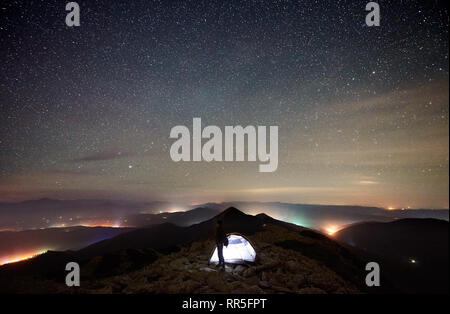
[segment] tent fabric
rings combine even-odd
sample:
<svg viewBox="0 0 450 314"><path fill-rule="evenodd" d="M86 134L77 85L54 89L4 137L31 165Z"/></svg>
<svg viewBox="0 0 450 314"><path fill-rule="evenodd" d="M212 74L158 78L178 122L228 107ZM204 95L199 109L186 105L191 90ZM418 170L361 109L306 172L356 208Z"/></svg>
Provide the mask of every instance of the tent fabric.
<svg viewBox="0 0 450 314"><path fill-rule="evenodd" d="M223 254L225 262L228 263L237 264L247 262L254 262L256 257L256 253L254 249L248 240L244 237L240 235L236 234L231 234L227 236L228 240L228 246L223 248ZM219 263L218 256L217 247L216 247L210 259L210 263Z"/></svg>

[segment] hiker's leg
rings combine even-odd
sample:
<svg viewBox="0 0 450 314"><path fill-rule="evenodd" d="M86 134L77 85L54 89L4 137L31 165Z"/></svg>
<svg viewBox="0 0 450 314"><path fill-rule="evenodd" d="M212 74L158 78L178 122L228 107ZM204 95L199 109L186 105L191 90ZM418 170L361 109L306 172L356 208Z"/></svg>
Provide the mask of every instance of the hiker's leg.
<svg viewBox="0 0 450 314"><path fill-rule="evenodd" d="M222 268L225 268L225 263L223 255L223 245L221 245L221 262Z"/></svg>
<svg viewBox="0 0 450 314"><path fill-rule="evenodd" d="M223 265L225 264L223 256L223 245L218 245L217 247L218 251L219 265Z"/></svg>
<svg viewBox="0 0 450 314"><path fill-rule="evenodd" d="M221 265L223 257L223 246L221 245L219 245L217 246L218 252L219 265Z"/></svg>

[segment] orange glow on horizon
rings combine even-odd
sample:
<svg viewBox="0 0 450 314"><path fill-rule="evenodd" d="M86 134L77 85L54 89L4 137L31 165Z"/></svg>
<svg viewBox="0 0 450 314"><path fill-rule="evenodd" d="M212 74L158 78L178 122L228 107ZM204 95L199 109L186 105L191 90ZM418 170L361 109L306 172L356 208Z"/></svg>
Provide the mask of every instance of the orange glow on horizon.
<svg viewBox="0 0 450 314"><path fill-rule="evenodd" d="M0 261L0 266L4 265L18 262L26 260L28 260L42 254L46 253L49 250L45 249L44 250L36 251L31 253L29 252L23 254L10 256L5 258L1 258Z"/></svg>
<svg viewBox="0 0 450 314"><path fill-rule="evenodd" d="M16 229L7 227L5 228L0 228L0 232L13 231L18 231Z"/></svg>
<svg viewBox="0 0 450 314"><path fill-rule="evenodd" d="M84 223L80 225L84 227L101 227L116 228L127 227L125 226L121 226L120 224L104 223Z"/></svg>
<svg viewBox="0 0 450 314"><path fill-rule="evenodd" d="M330 226L329 226L325 228L325 232L326 231L328 235L332 236L334 234L338 231L338 227L334 225Z"/></svg>

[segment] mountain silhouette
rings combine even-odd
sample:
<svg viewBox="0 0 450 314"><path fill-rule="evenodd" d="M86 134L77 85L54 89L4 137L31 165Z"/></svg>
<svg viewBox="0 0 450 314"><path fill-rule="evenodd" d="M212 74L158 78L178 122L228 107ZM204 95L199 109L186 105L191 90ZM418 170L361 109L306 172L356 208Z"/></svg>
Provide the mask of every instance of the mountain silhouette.
<svg viewBox="0 0 450 314"><path fill-rule="evenodd" d="M97 279L117 275L121 275L148 265L152 265L156 261L165 257L179 254L181 259L185 258L183 251L188 246L199 248L200 252L192 251L195 263L190 271L201 271L207 264L214 245L214 238L216 222L221 219L226 233L236 232L256 239L257 258L258 262L274 267L279 261L264 262L271 255L264 254L264 250L272 249L284 252L293 252L288 254L298 254L295 240L293 247L282 248L286 244L282 241L293 237L305 238L308 242L320 242L317 247L318 251L325 250L329 252L320 256L337 256L341 253L342 247L317 232L301 227L274 219L264 214L254 216L246 214L234 207L230 207L214 217L200 223L185 227L175 225L171 223L165 223L129 231L108 239L95 243L77 251L55 252L51 251L26 261L5 265L0 268L0 289L8 292L15 291L13 286L18 282L30 282L30 290L36 289L36 285L32 285L33 279L37 277L47 282L64 282L65 270L66 263L74 261L79 263L83 271L83 280ZM55 289L49 285L41 285L42 289ZM268 266L261 265L254 268L258 270ZM268 241L272 241L274 245L262 244ZM20 284L21 289L27 284ZM206 246L200 243L210 243ZM305 251L306 256L311 253ZM335 262L341 258L334 258Z"/></svg>
<svg viewBox="0 0 450 314"><path fill-rule="evenodd" d="M380 259L395 280L401 290L417 293L448 293L449 255L449 221L434 219L403 219L386 223L373 222L361 223L350 226L334 234L333 238L339 241L355 247Z"/></svg>
<svg viewBox="0 0 450 314"><path fill-rule="evenodd" d="M169 210L173 205L167 202L148 202L121 200L88 199L66 200L62 200L46 198L12 203L0 202L0 230L9 228L19 230L42 228L48 228L55 224L61 223L60 216L72 217L75 224L75 217L81 217L80 222L85 220L102 218L107 219L112 219L140 213L156 213ZM47 219L51 223L46 223ZM70 221L65 221L66 225Z"/></svg>
<svg viewBox="0 0 450 314"><path fill-rule="evenodd" d="M93 256L130 248L136 249L141 248L150 248L166 252L175 246L203 239L213 238L217 221L222 219L224 231L227 233L235 232L247 235L264 230L264 224L269 222L273 224L286 225L286 223L275 220L266 215L256 216L248 215L233 207L230 207L218 215L206 221L186 227L177 226L171 223L165 223L124 233L120 235L91 245L77 252L82 257L93 257Z"/></svg>
<svg viewBox="0 0 450 314"><path fill-rule="evenodd" d="M189 226L180 226L170 223L165 223L132 230L93 244L77 251L49 252L32 259L0 267L0 291L9 292L26 291L37 292L58 291L62 293L71 293L64 284L66 262L79 262L82 271L83 291L87 293L107 292L112 293L216 293L221 292L240 293L346 293L388 291L393 287L385 279L383 287L370 290L364 285L366 256L345 244L341 245L333 239L313 230L277 220L265 214L251 215L246 214L234 207L229 207L217 215L205 221ZM214 237L217 220L222 220L225 233L241 233L249 239L257 252L254 264L235 266L227 266L226 272L221 275L208 265L210 256L215 246Z"/></svg>
<svg viewBox="0 0 450 314"><path fill-rule="evenodd" d="M127 222L130 226L139 227L148 227L152 225L165 223L168 222L180 226L188 226L204 221L213 217L217 215L220 211L219 210L205 207L199 207L186 211L170 212L166 212L155 214L136 214L130 215L126 217Z"/></svg>

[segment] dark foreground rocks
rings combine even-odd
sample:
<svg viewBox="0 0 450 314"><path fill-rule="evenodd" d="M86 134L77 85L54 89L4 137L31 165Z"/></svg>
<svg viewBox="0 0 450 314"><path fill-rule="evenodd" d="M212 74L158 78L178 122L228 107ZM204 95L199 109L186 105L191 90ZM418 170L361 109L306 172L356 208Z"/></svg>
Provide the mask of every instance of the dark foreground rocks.
<svg viewBox="0 0 450 314"><path fill-rule="evenodd" d="M336 273L330 264L323 260L302 254L301 250L285 248L276 244L288 240L293 241L306 247L317 246L317 250L326 250L323 256L333 255L333 263L341 263L339 269L348 265L353 268L352 261L341 255L341 248L323 238L304 236L298 232L287 232L276 227L270 227L266 231L257 233L248 237L257 252L256 263L237 265L228 264L224 270L218 269L215 264L209 265L208 261L215 244L211 241L205 241L197 242L181 247L179 251L164 255L160 255L154 262L135 271L101 279L84 281L78 289L68 288L61 285L57 289L59 293L101 293L150 294L167 293L171 294L184 293L233 293L237 294L270 293L320 294L329 293L359 293L360 289L350 280Z"/></svg>

